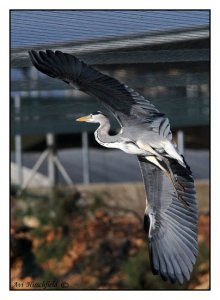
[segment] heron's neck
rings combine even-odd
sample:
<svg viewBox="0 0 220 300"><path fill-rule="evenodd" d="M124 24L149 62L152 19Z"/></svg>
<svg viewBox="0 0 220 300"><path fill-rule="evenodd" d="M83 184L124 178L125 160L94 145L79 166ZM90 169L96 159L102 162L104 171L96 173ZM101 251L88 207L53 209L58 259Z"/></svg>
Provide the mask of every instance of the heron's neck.
<svg viewBox="0 0 220 300"><path fill-rule="evenodd" d="M108 119L107 118L102 122L101 122L99 127L98 128L95 132L95 136L97 141L102 144L103 143L112 143L119 142L120 140L120 134L115 135L113 136L109 135L110 127L110 123Z"/></svg>

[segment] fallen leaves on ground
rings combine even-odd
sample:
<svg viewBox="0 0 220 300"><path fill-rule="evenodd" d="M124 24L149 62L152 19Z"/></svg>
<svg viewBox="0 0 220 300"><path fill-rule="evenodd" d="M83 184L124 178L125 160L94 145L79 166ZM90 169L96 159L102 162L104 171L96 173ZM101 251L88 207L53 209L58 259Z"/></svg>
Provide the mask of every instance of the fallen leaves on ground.
<svg viewBox="0 0 220 300"><path fill-rule="evenodd" d="M146 237L142 225L136 216L131 213L118 213L114 214L106 208L100 208L89 214L85 215L75 214L69 225L70 230L67 237L70 242L65 252L60 258L52 257L43 262L39 262L39 246L44 247L62 239L63 235L61 226L55 229L51 227L43 228L41 237L28 233L27 238L32 241L32 251L35 255L39 266L43 271L43 275L39 277L34 277L27 274L25 278L20 278L22 264L29 263L20 256L15 257L12 267L11 274L11 285L13 288L15 281L36 280L48 280L48 276L59 282L63 281L68 282L68 289L123 289L128 275L122 272L121 266L131 258L136 256L142 248L147 251ZM188 288L193 289L209 289L209 268L207 262L203 262L200 266L199 272L201 274L194 283L190 283ZM209 247L209 216L205 215L201 215L199 219L199 242L205 242ZM15 234L15 230L12 230L13 236L18 239ZM154 280L160 280L157 276ZM56 245L59 247L59 241Z"/></svg>

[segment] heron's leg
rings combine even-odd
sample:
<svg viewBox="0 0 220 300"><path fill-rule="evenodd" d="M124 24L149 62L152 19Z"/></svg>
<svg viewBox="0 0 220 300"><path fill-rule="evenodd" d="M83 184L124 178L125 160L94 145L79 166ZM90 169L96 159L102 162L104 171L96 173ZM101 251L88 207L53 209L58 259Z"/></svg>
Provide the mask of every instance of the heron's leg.
<svg viewBox="0 0 220 300"><path fill-rule="evenodd" d="M162 171L164 171L165 174L170 178L169 174L168 176L168 171L160 164L156 157L152 155L153 156L145 156L146 159L151 162L155 165L159 167Z"/></svg>
<svg viewBox="0 0 220 300"><path fill-rule="evenodd" d="M178 199L183 202L183 203L185 207L189 206L188 202L183 199L182 197L183 196L178 193L177 189L179 189L183 191L184 191L184 187L178 182L174 175L170 166L170 163L168 159L163 157L163 161L164 161L169 171L170 178L174 186Z"/></svg>
<svg viewBox="0 0 220 300"><path fill-rule="evenodd" d="M177 188L176 186L177 184L176 178L175 180L172 176L172 169L170 173L170 169L169 172L161 165L155 156L146 156L146 159L151 162L155 165L159 167L169 179L170 180L171 180L177 194L178 196Z"/></svg>
<svg viewBox="0 0 220 300"><path fill-rule="evenodd" d="M184 200L180 194L179 194L177 189L180 189L184 191L184 187L178 182L174 175L170 166L170 164L169 160L163 157L159 158L162 160L163 160L167 167L169 171L166 170L160 163L157 159L158 158L152 155L153 156L148 156L144 157L149 161L152 162L152 163L160 168L169 179L172 183L176 192L178 198L182 203L183 201L184 206L189 206L189 204Z"/></svg>
<svg viewBox="0 0 220 300"><path fill-rule="evenodd" d="M169 172L162 166L155 156L146 156L145 158L149 161L153 163L155 165L159 167L172 182L175 188L176 192L177 192L176 188L178 187L179 188L182 190L183 190L183 188L181 184L179 184L175 177L169 164L169 161L165 158L166 159L162 158L161 158L165 163L169 171ZM165 162L166 161L168 162Z"/></svg>
<svg viewBox="0 0 220 300"><path fill-rule="evenodd" d="M179 187L182 191L183 189L183 188L177 181L170 166L169 160L165 157L163 156L159 153L154 150L151 146L147 144L143 144L142 142L139 142L138 145L140 148L148 152L152 153L152 156L146 156L146 160L147 159L156 165L165 172L165 173L171 180L174 186L175 187ZM169 171L169 172L159 163L158 159L159 159L165 163Z"/></svg>
<svg viewBox="0 0 220 300"><path fill-rule="evenodd" d="M162 159L165 163L169 171L170 177L174 185L175 186L183 191L184 191L184 187L178 182L170 166L170 163L168 159L164 157Z"/></svg>
<svg viewBox="0 0 220 300"><path fill-rule="evenodd" d="M146 156L146 160L147 159L156 165L162 170L163 170L170 180L171 180L177 195L180 200L184 202L185 205L188 205L184 199L183 201L181 194L180 196L177 190L178 189L184 191L184 187L178 182L173 173L172 169L171 169L169 160L153 149L149 144L145 144L139 141L137 144L140 148L144 150L153 154L152 156ZM168 169L168 171L159 163L158 158L162 161L164 162Z"/></svg>

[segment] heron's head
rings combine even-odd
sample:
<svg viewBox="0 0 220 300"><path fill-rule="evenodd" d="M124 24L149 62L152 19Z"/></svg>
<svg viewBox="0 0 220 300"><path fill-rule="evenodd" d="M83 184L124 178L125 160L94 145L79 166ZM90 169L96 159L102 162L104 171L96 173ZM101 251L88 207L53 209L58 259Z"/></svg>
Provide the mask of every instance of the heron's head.
<svg viewBox="0 0 220 300"><path fill-rule="evenodd" d="M81 117L75 120L81 122L97 123L102 123L106 118L106 117L102 112L99 111L92 113L89 115Z"/></svg>

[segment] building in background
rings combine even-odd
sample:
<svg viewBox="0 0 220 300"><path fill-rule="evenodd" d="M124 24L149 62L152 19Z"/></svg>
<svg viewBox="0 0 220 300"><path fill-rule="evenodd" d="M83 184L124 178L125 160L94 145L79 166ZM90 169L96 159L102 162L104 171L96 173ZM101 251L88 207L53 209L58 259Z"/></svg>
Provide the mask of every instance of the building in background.
<svg viewBox="0 0 220 300"><path fill-rule="evenodd" d="M12 174L13 182L24 187L34 183L33 179L36 171L49 176L49 179L43 176L38 179L48 185L53 185L57 182L102 182L139 181L141 177L136 158L116 150L101 149L94 141L93 134L96 125L75 123L74 119L81 115L98 110L106 111L98 101L80 92L74 91L66 84L45 76L32 67L27 52L31 49L45 49L60 50L73 54L106 73L134 88L146 97L162 112L166 113L169 119L181 152L185 151L185 156L192 168L195 177L207 179L209 175L209 52L210 45L209 32L209 11L204 10L184 11L143 11L76 11L11 11L11 138L13 170ZM112 132L119 130L116 121L112 119ZM24 170L22 166L30 168Z"/></svg>

